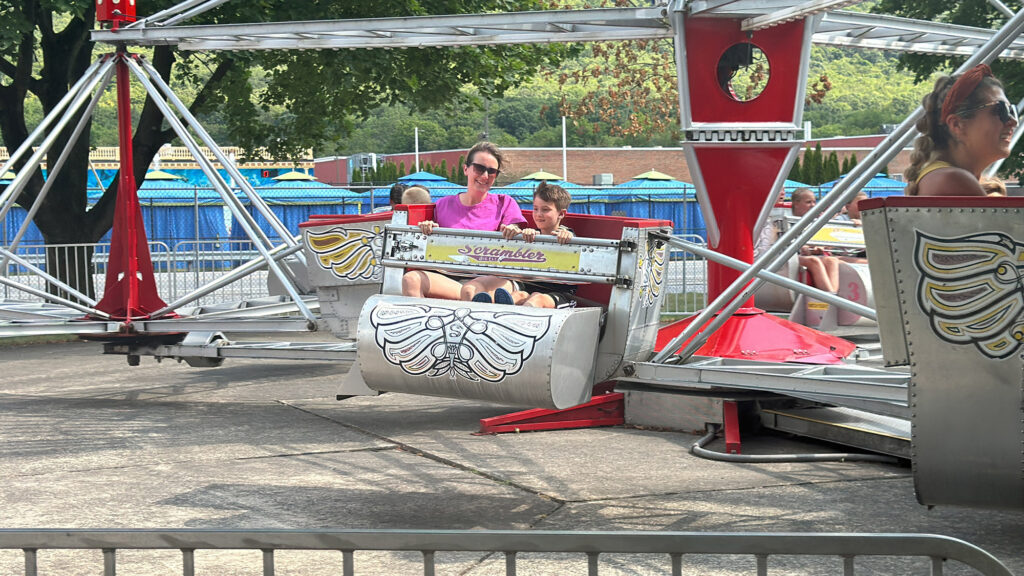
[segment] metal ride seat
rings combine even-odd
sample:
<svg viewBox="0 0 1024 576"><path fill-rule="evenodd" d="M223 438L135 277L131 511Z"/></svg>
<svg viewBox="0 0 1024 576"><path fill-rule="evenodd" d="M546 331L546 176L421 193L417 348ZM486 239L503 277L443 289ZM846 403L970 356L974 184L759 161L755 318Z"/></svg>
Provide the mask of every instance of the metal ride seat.
<svg viewBox="0 0 1024 576"><path fill-rule="evenodd" d="M870 321L857 314L796 293L784 287L767 282L755 295L755 305L765 310L775 312L789 312L792 321L827 331L837 326L847 326ZM821 229L807 242L807 246L824 248L834 255L852 255L865 249L863 230L851 224L837 221L832 221ZM840 260L839 265L838 288L837 296L868 307L875 307L869 267L866 263ZM813 286L807 272L799 266L799 256L795 255L773 272ZM784 229L799 219L790 217L781 221Z"/></svg>
<svg viewBox="0 0 1024 576"><path fill-rule="evenodd" d="M883 354L887 365L910 365L911 375L908 399L912 414L912 449L917 499L922 503L1024 509L1024 384L1022 354L1024 329L1024 198L928 197L893 197L861 201L875 295Z"/></svg>
<svg viewBox="0 0 1024 576"><path fill-rule="evenodd" d="M310 261L310 278L321 296L321 311L336 334L351 332L352 313L358 304L357 369L350 370L342 385L342 395L371 394L386 391L490 401L508 405L562 409L589 401L593 385L613 378L624 362L648 360L657 333L666 263L666 245L650 233L668 234L672 227L668 221L569 214L564 223L575 230L576 238L563 246L547 236L532 243L503 239L498 232L439 229L426 236L414 225L433 216L433 205L401 206L371 222L365 217L318 218L302 224L305 249ZM472 302L402 297L401 276L412 268L468 277L493 275L514 279L576 284L580 303L576 308L542 309Z"/></svg>

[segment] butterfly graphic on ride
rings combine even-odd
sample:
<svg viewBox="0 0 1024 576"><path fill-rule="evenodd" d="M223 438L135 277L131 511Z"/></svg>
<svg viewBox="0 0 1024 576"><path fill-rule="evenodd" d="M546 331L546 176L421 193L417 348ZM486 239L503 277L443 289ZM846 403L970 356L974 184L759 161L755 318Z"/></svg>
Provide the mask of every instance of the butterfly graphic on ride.
<svg viewBox="0 0 1024 576"><path fill-rule="evenodd" d="M382 272L380 257L384 230L382 226L375 226L370 230L337 227L321 233L308 233L307 242L310 249L318 255L317 260L321 268L329 271L336 277L351 280L359 280L380 279Z"/></svg>
<svg viewBox="0 0 1024 576"><path fill-rule="evenodd" d="M641 307L646 308L652 306L660 294L664 279L666 256L665 244L659 241L649 240L646 249L639 252L638 275Z"/></svg>
<svg viewBox="0 0 1024 576"><path fill-rule="evenodd" d="M408 374L435 377L463 378L475 382L483 381L497 382L510 375L517 374L533 353L537 343L548 331L551 322L549 316L510 312L475 311L469 308L432 306L421 304L400 304L380 303L372 310L369 317L375 332L375 341L385 358Z"/></svg>
<svg viewBox="0 0 1024 576"><path fill-rule="evenodd" d="M1006 358L1015 352L1024 340L1024 245L1003 233L989 232L946 238L928 235L917 231L913 263L921 274L917 292L920 308L931 320L933 331L943 340L957 344L973 344L989 358Z"/></svg>

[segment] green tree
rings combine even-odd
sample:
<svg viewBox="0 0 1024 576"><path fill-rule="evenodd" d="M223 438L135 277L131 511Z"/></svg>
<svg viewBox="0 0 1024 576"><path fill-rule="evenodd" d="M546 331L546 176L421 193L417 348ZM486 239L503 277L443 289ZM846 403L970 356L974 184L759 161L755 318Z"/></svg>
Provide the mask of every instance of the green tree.
<svg viewBox="0 0 1024 576"><path fill-rule="evenodd" d="M823 182L829 182L838 179L841 173L838 157L834 150L830 152L830 153L825 164L823 174Z"/></svg>
<svg viewBox="0 0 1024 576"><path fill-rule="evenodd" d="M803 167L801 173L804 183L816 186L826 181L823 179L825 171L823 153L819 142L813 148L809 147L805 152L803 162Z"/></svg>
<svg viewBox="0 0 1024 576"><path fill-rule="evenodd" d="M471 98L462 88L471 84L480 96L493 99L532 76L541 64L554 62L569 50L562 46L503 46L437 50L277 51L196 53L163 44L146 51L161 76L194 95L187 104L197 114L219 113L231 143L253 150L264 147L277 158L295 157L298 151L326 141L336 141L353 127L353 119L365 118L377 107L404 102L418 110L456 106ZM110 46L94 46L89 35L95 25L94 0L0 0L0 133L9 151L18 147L30 134L33 105L48 114L100 53L113 51ZM190 23L236 23L396 16L414 14L470 13L538 9L537 0L396 0L392 2L355 3L344 0L301 2L271 0L264 2L228 2L195 18ZM48 243L88 243L97 241L112 225L118 178L92 208L87 205L86 188L90 137L82 137L34 220ZM141 183L148 165L161 146L175 138L149 97L138 107L132 146L136 181ZM23 207L32 204L44 182L39 170L17 200ZM64 131L46 161L53 166L74 125ZM150 0L144 6L155 13L179 2L174 0ZM91 293L91 273L67 280Z"/></svg>
<svg viewBox="0 0 1024 576"><path fill-rule="evenodd" d="M795 160L787 178L794 181L801 182L805 182L802 178L802 173L799 155Z"/></svg>

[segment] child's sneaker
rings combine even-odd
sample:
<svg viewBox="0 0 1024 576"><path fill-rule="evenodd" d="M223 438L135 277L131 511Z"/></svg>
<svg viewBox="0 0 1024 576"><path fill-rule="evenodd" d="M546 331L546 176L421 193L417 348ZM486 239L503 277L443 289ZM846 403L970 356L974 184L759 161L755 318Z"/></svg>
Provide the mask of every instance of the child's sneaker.
<svg viewBox="0 0 1024 576"><path fill-rule="evenodd" d="M495 289L494 299L494 303L498 304L513 305L514 303L513 299L511 295L506 289L502 288Z"/></svg>
<svg viewBox="0 0 1024 576"><path fill-rule="evenodd" d="M486 292L476 293L472 299L472 301L476 302L485 303L492 303L492 299L490 295Z"/></svg>

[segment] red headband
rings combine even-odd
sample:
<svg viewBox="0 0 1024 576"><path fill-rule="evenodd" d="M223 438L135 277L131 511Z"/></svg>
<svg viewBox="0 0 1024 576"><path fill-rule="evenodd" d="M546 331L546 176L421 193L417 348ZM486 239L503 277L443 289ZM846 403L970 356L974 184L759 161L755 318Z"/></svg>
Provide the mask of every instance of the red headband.
<svg viewBox="0 0 1024 576"><path fill-rule="evenodd" d="M990 77L994 76L989 66L985 64L979 64L970 70L962 74L954 83L948 92L944 100L941 110L940 122L944 123L946 118L951 114L970 96L985 77Z"/></svg>

